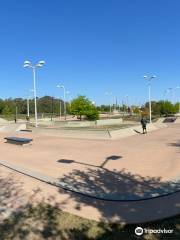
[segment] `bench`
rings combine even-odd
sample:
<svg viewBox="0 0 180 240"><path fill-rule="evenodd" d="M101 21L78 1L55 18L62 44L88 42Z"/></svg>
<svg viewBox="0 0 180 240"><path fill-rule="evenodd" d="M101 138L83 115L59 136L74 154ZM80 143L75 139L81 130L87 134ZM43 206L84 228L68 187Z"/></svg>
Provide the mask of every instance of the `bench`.
<svg viewBox="0 0 180 240"><path fill-rule="evenodd" d="M32 140L33 142L33 139L27 138L13 137L7 137L3 139L7 140L6 143L11 143L21 145L29 144Z"/></svg>

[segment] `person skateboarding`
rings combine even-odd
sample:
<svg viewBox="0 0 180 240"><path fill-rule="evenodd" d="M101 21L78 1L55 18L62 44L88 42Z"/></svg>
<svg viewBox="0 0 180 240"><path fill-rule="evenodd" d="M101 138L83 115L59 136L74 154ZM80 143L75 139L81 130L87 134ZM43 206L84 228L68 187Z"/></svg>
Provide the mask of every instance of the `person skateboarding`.
<svg viewBox="0 0 180 240"><path fill-rule="evenodd" d="M142 116L141 123L143 131L143 135L144 134L146 133L147 135L147 128L146 130L147 120L143 117Z"/></svg>

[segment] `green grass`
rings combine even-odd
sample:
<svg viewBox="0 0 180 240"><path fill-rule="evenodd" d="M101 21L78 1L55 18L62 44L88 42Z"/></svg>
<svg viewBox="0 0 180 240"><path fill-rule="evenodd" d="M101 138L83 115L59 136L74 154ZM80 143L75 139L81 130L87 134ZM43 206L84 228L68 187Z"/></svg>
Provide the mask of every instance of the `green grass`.
<svg viewBox="0 0 180 240"><path fill-rule="evenodd" d="M165 234L160 234L152 235L154 234L145 235L138 237L134 234L134 230L137 225L127 225L113 224L108 224L101 222L99 223L95 221L85 219L63 212L56 208L49 205L41 204L35 207L28 205L25 209L13 214L0 225L0 240L20 240L18 239L26 240L41 240L45 239L54 240L95 240L131 240L135 239L152 240L167 240L169 239L176 240L180 239L180 215L175 217L159 221L142 224L137 224L144 228L156 229L160 228L173 229L174 233L169 235Z"/></svg>

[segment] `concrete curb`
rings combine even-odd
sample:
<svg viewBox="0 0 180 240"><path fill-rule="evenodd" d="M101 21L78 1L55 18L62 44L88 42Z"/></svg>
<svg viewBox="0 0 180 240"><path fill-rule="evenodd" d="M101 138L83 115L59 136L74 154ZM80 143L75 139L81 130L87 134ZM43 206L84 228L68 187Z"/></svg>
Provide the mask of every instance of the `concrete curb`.
<svg viewBox="0 0 180 240"><path fill-rule="evenodd" d="M174 186L174 190L170 192L167 192L167 189L163 194L161 189L158 189L158 191L154 193L152 192L147 192L146 199L145 197L137 196L124 196L118 193L117 194L105 193L98 193L95 196L95 192L91 192L90 190L85 192L80 191L73 186L69 186L67 183L60 181L56 178L51 177L38 172L23 168L23 167L7 163L6 161L0 160L0 165L1 165L19 173L25 175L54 186L64 189L64 190L90 198L106 201L117 202L125 202L144 201L171 195L175 193L180 192L180 184L175 182L172 182L172 186Z"/></svg>

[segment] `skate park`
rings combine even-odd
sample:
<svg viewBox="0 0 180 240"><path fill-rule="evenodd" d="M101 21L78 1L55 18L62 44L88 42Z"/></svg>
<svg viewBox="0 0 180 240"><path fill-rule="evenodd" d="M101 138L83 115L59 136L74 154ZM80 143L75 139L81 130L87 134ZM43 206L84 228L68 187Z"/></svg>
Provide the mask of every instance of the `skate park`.
<svg viewBox="0 0 180 240"><path fill-rule="evenodd" d="M39 185L43 184L42 192L47 196L46 189L51 192L56 190L56 197L60 203L64 196L58 196L57 191L64 191L64 194L69 196L70 202L63 206L68 212L77 214L87 218L87 212L93 210L93 216L88 217L97 220L102 217L99 211L99 206L102 202L107 207L108 215L104 218L108 221L113 221L115 212L114 203L117 209L115 221L131 223L155 220L177 214L180 210L178 206L168 211L162 211L160 215L155 211L147 216L148 207L141 208L141 214L132 215L128 210L125 217L123 207L126 203L129 207L134 206L135 209L145 205L156 208L155 202L166 201L176 201L180 190L179 164L179 138L180 128L179 117L172 123L165 123L164 119L160 119L156 122L148 126L148 135L141 134L141 126L136 123L127 125L120 129L117 128L104 131L94 130L93 134L91 133L92 129L83 128L83 130L78 128L71 130L64 128L53 128L52 124L36 128L30 127L29 124L22 123L10 124L1 124L1 140L0 144L1 150L1 169L5 169L26 180L30 189L32 188L31 184ZM27 146L21 146L5 143L4 137L12 136L32 138L33 142ZM73 206L77 200L82 207L81 210L75 211Z"/></svg>

